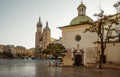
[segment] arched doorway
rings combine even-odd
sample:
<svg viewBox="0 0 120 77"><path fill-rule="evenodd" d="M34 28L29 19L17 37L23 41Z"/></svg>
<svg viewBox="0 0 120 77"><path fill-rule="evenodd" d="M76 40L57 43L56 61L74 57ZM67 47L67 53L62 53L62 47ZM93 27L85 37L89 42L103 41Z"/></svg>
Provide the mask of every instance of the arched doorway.
<svg viewBox="0 0 120 77"><path fill-rule="evenodd" d="M82 65L82 55L75 55L75 65L78 66Z"/></svg>
<svg viewBox="0 0 120 77"><path fill-rule="evenodd" d="M84 64L82 64L83 62L83 52L78 51L80 52L75 52L74 55L74 65L76 66L80 66Z"/></svg>

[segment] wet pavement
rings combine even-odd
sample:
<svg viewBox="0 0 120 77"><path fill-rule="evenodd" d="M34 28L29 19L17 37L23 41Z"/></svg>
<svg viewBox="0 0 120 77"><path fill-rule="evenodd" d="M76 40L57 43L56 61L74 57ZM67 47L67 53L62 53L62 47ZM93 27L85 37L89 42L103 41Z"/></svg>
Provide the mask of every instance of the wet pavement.
<svg viewBox="0 0 120 77"><path fill-rule="evenodd" d="M48 62L54 62L54 60L33 60L29 59L29 60L26 59L22 60L24 59L19 60L15 59L0 59L0 77L120 77L120 69L99 69L93 68L77 67L50 67L48 66Z"/></svg>

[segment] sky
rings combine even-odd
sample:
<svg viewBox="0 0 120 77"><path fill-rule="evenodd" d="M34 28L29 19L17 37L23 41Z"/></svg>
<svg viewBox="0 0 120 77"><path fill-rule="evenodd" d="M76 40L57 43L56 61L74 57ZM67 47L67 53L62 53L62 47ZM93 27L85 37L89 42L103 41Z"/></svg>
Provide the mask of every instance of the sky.
<svg viewBox="0 0 120 77"><path fill-rule="evenodd" d="M62 36L61 30L58 27L69 25L71 20L78 15L77 12L77 7L80 5L81 1L81 0L0 0L0 44L5 45L13 45L17 46L17 45L26 47L27 48L31 48L35 46L35 39L36 25L39 19L39 15L41 18L41 20L44 28L46 25L46 21L48 21L49 26L51 30L51 37L52 37L57 39ZM87 8L87 16L91 17L94 21L97 18L93 16L94 14L99 12L100 4L101 6L101 7L105 12L106 15L113 14L116 12L113 6L113 4L117 2L119 0L82 0L83 2Z"/></svg>

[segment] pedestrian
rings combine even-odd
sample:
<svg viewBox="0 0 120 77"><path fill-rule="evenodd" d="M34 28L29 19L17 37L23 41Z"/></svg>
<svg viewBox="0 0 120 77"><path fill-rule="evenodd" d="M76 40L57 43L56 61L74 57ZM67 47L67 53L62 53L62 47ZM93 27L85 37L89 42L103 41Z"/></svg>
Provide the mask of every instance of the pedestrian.
<svg viewBox="0 0 120 77"><path fill-rule="evenodd" d="M57 67L57 63L58 64L56 60L55 62L55 66Z"/></svg>
<svg viewBox="0 0 120 77"><path fill-rule="evenodd" d="M51 62L50 63L49 61L48 66L51 66Z"/></svg>

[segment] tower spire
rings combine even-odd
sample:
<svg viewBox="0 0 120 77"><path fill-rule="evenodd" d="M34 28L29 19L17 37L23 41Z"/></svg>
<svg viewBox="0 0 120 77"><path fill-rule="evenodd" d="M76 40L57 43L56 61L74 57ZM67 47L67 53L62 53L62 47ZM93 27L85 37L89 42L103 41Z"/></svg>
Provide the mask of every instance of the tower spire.
<svg viewBox="0 0 120 77"><path fill-rule="evenodd" d="M50 31L50 29L48 25L48 21L47 20L45 29Z"/></svg>
<svg viewBox="0 0 120 77"><path fill-rule="evenodd" d="M48 26L48 20L46 23L46 26Z"/></svg>
<svg viewBox="0 0 120 77"><path fill-rule="evenodd" d="M39 15L39 20L37 24L37 27L42 27L41 17Z"/></svg>
<svg viewBox="0 0 120 77"><path fill-rule="evenodd" d="M39 11L39 23L41 20L41 15Z"/></svg>
<svg viewBox="0 0 120 77"><path fill-rule="evenodd" d="M41 17L39 15L39 22L41 22Z"/></svg>
<svg viewBox="0 0 120 77"><path fill-rule="evenodd" d="M83 0L81 0L81 4L83 4Z"/></svg>

